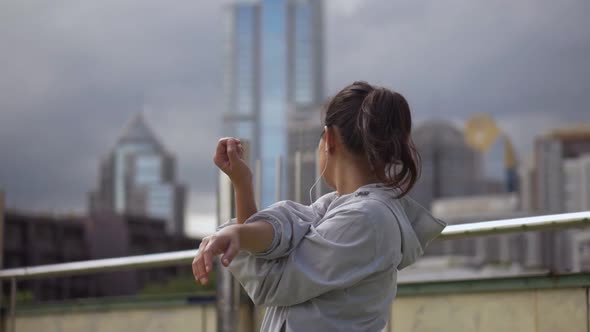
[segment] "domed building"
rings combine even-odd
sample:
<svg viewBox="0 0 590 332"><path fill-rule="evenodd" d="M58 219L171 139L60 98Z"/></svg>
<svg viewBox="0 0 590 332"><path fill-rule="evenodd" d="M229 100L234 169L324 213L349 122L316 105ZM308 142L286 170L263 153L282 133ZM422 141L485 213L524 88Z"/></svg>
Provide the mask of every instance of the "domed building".
<svg viewBox="0 0 590 332"><path fill-rule="evenodd" d="M410 193L410 196L429 209L434 199L442 197L453 197L477 194L481 187L481 154L466 144L463 131L450 122L442 120L430 120L416 127L413 132L413 139L421 158L422 168L421 176L416 185Z"/></svg>

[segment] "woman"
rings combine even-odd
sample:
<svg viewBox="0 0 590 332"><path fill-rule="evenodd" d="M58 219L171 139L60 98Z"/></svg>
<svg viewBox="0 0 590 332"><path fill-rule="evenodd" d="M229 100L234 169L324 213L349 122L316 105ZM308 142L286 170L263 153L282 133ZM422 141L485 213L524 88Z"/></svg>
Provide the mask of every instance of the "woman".
<svg viewBox="0 0 590 332"><path fill-rule="evenodd" d="M411 140L411 118L409 106L402 95L364 82L355 82L342 90L327 103L324 125L318 148L323 180L336 191L325 195L309 206L289 201L279 202L258 213L254 200L251 171L241 158L241 146L239 140L228 138L220 140L214 159L217 166L229 176L235 189L237 218L227 223L216 233L204 239L193 262L193 274L202 283L206 283L215 256L222 255L221 261L240 282L255 304L268 306L261 331L381 331L385 325L397 287L397 271L414 262L428 243L446 226L406 196L419 176L418 158Z"/></svg>

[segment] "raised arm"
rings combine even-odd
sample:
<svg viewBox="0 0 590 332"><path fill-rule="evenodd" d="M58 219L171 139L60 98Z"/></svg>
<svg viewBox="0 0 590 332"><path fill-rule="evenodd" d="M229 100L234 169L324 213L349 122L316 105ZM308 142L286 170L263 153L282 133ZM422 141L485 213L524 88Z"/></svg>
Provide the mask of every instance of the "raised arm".
<svg viewBox="0 0 590 332"><path fill-rule="evenodd" d="M243 149L239 140L235 138L223 138L219 140L214 157L214 162L218 168L228 175L234 188L236 209L237 223L242 224L251 216L257 212L256 201L255 203L251 171L243 159Z"/></svg>
<svg viewBox="0 0 590 332"><path fill-rule="evenodd" d="M213 159L215 165L229 177L234 188L237 220L237 224L243 224L250 216L254 215L257 211L254 195L251 171L243 159L243 149L240 141L235 138L227 137L219 140ZM219 254L225 253L222 259L222 263L227 266L240 248L239 239L233 236L233 229L216 233L203 239L200 244L199 251L192 264L193 274L203 284L208 283L208 275L212 268L213 257ZM244 232L246 236L243 242L248 250L255 252L267 248L273 240L274 232L271 224L261 223L254 225L248 226ZM267 238L269 243L265 243ZM219 248L223 245L223 250Z"/></svg>
<svg viewBox="0 0 590 332"><path fill-rule="evenodd" d="M249 183L239 184L240 185L234 184L234 188L236 209L236 216L238 224L242 224L249 218L257 212L257 208L256 203L254 197L254 192L251 180Z"/></svg>

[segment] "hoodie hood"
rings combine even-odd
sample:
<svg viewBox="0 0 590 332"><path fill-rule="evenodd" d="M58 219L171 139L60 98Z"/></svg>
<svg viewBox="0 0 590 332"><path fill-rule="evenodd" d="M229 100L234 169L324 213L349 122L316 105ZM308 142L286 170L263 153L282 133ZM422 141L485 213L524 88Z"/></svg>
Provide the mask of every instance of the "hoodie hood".
<svg viewBox="0 0 590 332"><path fill-rule="evenodd" d="M361 187L351 195L357 198L364 199L375 199L380 201L388 207L395 216L400 227L401 235L402 260L398 266L399 271L400 270L414 263L424 252L429 243L442 233L447 224L443 221L432 216L431 213L414 200L407 196L400 198L396 198L400 190L393 189L380 184L372 184Z"/></svg>
<svg viewBox="0 0 590 332"><path fill-rule="evenodd" d="M281 229L281 236L288 238L300 238L307 232L308 228L280 227L280 220L299 220L307 224L314 224L324 217L330 210L335 210L341 206L357 201L368 200L378 200L392 212L392 220L398 223L400 229L402 258L397 267L400 270L414 263L424 252L429 243L437 237L446 228L446 223L434 217L424 208L412 199L406 196L398 198L399 190L388 187L382 184L369 184L359 188L353 193L342 195L332 192L321 197L310 206L304 205L290 201L279 202L249 218L246 222L250 222L258 220L277 221L275 226ZM274 259L278 257L270 255L266 259ZM289 247L288 243L283 243L284 246ZM274 252L284 252L281 250L274 250Z"/></svg>

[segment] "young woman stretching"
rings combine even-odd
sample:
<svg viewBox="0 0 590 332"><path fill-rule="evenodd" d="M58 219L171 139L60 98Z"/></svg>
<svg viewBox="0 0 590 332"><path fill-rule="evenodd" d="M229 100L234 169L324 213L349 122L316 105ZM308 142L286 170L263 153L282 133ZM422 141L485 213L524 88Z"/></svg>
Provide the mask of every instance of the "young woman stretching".
<svg viewBox="0 0 590 332"><path fill-rule="evenodd" d="M428 212L406 196L419 176L418 158L411 139L411 113L405 98L398 93L363 82L356 82L346 87L333 97L326 107L323 132L319 142L318 153L323 180L336 191L323 196L309 206L290 201L281 201L258 213L254 199L251 171L242 159L240 140L230 138L220 139L214 159L215 164L230 177L235 190L237 218L225 224L214 234L203 239L192 265L195 278L205 284L215 256L222 255L221 261L240 282L255 304L268 306L261 331L323 331L380 331L384 328L397 287L397 271L413 263L422 253L427 244L444 229L445 223L435 219Z"/></svg>

